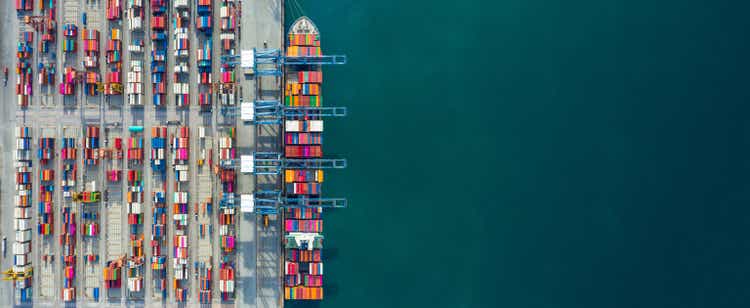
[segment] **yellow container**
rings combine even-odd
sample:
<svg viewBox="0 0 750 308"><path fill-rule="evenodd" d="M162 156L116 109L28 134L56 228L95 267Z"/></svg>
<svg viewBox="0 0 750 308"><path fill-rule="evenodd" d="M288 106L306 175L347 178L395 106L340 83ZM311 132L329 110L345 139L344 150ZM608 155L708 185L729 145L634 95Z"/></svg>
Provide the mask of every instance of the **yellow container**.
<svg viewBox="0 0 750 308"><path fill-rule="evenodd" d="M111 38L113 40L121 40L121 31L118 29L112 29Z"/></svg>

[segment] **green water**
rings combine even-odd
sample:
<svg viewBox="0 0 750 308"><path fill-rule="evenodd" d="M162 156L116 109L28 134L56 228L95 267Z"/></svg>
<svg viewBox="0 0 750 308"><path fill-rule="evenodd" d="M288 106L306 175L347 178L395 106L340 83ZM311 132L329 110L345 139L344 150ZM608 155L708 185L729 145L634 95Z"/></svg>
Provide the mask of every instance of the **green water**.
<svg viewBox="0 0 750 308"><path fill-rule="evenodd" d="M298 2L321 29L324 53L347 53L349 65L325 69L324 104L349 106L350 117L326 121L325 151L349 157L349 169L327 173L325 195L349 197L351 208L326 215L325 302L291 306L358 307L750 307L750 202L749 90L748 5L737 1L555 1L527 0L485 1L394 1L329 0L323 5L311 0Z"/></svg>

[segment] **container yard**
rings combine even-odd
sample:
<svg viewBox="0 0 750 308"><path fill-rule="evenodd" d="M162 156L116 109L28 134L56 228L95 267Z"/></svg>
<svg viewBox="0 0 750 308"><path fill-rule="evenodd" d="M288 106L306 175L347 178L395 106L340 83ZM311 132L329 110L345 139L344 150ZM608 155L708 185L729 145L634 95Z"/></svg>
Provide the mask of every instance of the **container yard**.
<svg viewBox="0 0 750 308"><path fill-rule="evenodd" d="M298 18L287 32L284 28L284 4L278 0L237 1L229 0L54 0L32 1L17 0L0 6L15 15L13 36L4 39L16 54L13 63L16 83L2 88L10 103L12 124L3 131L13 143L4 170L16 179L2 186L2 204L14 204L13 208L0 209L0 217L8 222L0 231L9 248L1 258L6 284L1 284L12 296L0 300L0 305L169 306L220 305L242 307L282 307L288 301L324 300L324 212L348 206L345 199L328 197L321 184L331 170L346 167L346 160L323 150L323 121L346 114L345 108L323 104L323 65L346 63L345 56L328 56L321 47L321 36L311 19Z"/></svg>

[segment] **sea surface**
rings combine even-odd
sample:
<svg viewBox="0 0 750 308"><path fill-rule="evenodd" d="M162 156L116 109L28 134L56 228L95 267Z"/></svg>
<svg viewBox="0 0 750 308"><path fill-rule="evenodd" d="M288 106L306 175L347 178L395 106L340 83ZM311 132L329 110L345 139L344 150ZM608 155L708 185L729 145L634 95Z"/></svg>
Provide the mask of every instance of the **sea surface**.
<svg viewBox="0 0 750 308"><path fill-rule="evenodd" d="M324 69L323 105L349 107L348 118L327 120L324 152L348 157L349 169L327 173L322 192L329 197L347 197L351 207L325 215L325 301L287 307L624 307L750 307L750 17L750 1L545 0L453 1L288 0L287 25L302 12L314 20L322 32L323 52L348 55L349 64Z"/></svg>

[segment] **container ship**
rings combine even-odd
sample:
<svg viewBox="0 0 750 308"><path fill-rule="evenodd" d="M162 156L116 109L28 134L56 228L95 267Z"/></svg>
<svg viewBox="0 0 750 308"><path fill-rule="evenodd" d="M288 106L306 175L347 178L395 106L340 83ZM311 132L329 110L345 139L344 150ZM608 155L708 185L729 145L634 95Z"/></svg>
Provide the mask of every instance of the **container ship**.
<svg viewBox="0 0 750 308"><path fill-rule="evenodd" d="M284 273L284 300L323 300L323 273L322 252L323 238L322 234L323 212L322 207L303 207L284 209L284 244L285 252ZM286 116L284 126L284 149L285 157L295 159L313 159L322 157L322 136L323 124L322 117L312 110L295 116ZM321 96L322 72L320 65L297 65L287 67L284 102L285 108L306 107L322 107ZM286 51L286 57L316 57L321 56L320 38L318 30L314 23L307 17L300 17L292 25L288 33ZM284 171L284 195L289 198L319 198L321 193L320 187L323 180L323 171L315 169L292 169Z"/></svg>

